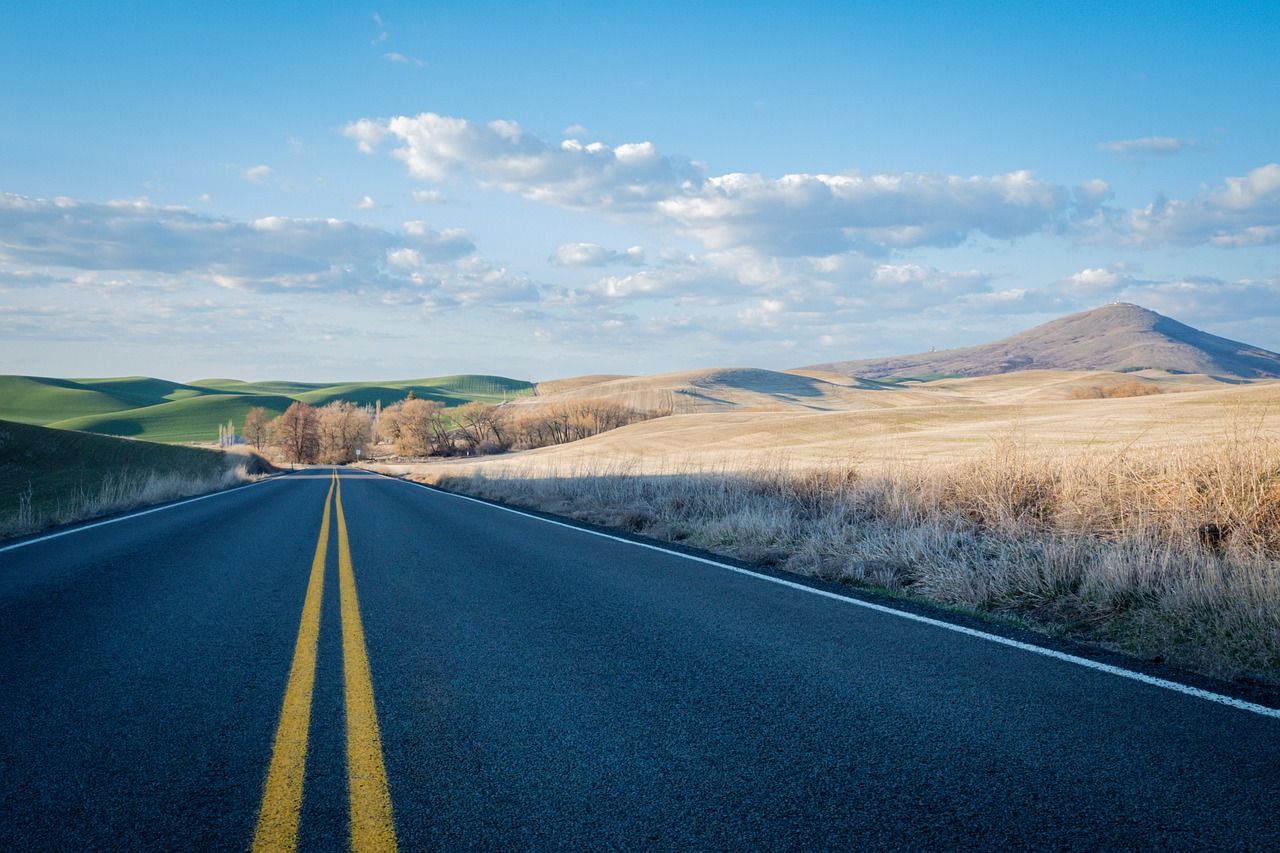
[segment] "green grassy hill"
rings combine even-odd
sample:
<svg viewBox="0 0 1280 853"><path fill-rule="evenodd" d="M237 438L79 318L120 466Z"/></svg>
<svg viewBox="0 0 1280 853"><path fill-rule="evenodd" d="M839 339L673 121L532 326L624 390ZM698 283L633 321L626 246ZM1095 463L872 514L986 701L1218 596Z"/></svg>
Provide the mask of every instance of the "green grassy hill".
<svg viewBox="0 0 1280 853"><path fill-rule="evenodd" d="M275 394L290 396L325 387L327 383L309 383L274 380L270 381L252 382L230 379L202 379L188 384L194 387L241 394Z"/></svg>
<svg viewBox="0 0 1280 853"><path fill-rule="evenodd" d="M220 394L224 392L144 377L127 377L107 379L68 379L26 376L0 376L0 418L22 423L47 424L57 420L115 412L205 395Z"/></svg>
<svg viewBox="0 0 1280 853"><path fill-rule="evenodd" d="M231 420L239 428L248 410L259 405L278 414L296 399L318 406L340 399L363 405L392 405L412 391L419 398L437 400L449 407L476 400L494 403L532 393L531 383L504 377L484 375L454 375L420 379L341 383L313 383L278 380L251 382L226 378L213 378L184 383L146 377L75 379L21 376L0 376L0 419L110 435L134 437L161 442L213 441L217 439L219 425Z"/></svg>
<svg viewBox="0 0 1280 853"><path fill-rule="evenodd" d="M238 394L212 394L121 411L61 420L46 424L51 427L118 436L136 437L158 442L217 441L219 425L232 421L239 427L250 409L261 406L277 414L283 412L293 402L293 398L276 395Z"/></svg>
<svg viewBox="0 0 1280 853"><path fill-rule="evenodd" d="M140 479L152 474L163 476L173 475L190 484L215 483L223 478L228 467L221 452L196 448L170 446L10 422L0 420L0 537L81 516L99 500L108 477ZM27 508L20 513L25 495Z"/></svg>

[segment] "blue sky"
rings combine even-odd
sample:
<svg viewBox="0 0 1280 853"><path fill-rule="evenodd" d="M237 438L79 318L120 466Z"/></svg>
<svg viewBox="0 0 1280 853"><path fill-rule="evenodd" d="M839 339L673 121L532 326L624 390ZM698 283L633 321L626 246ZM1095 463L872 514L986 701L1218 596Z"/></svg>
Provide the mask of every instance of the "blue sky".
<svg viewBox="0 0 1280 853"><path fill-rule="evenodd" d="M537 379L590 372L645 372L721 364L779 367L980 342L1061 314L1116 300L1136 301L1212 331L1280 350L1280 68L1280 6L1269 4L894 5L664 4L327 4L103 5L42 3L6 10L0 46L0 372L357 379L484 371Z"/></svg>

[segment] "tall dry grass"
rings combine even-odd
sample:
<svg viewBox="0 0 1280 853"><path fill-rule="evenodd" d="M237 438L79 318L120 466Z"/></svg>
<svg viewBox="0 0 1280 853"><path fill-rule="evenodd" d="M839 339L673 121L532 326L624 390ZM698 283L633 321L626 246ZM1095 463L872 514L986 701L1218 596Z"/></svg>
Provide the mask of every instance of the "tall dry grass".
<svg viewBox="0 0 1280 853"><path fill-rule="evenodd" d="M1020 617L1036 625L1222 676L1250 676L1280 682L1280 440L1257 429L1235 429L1217 441L1162 449L1068 454L1037 449L1012 436L995 442L985 460L957 463L846 464L803 470L776 461L747 472L681 470L635 476L623 465L522 473L519 469L432 475L445 488L568 515L799 572L899 591L951 605Z"/></svg>
<svg viewBox="0 0 1280 853"><path fill-rule="evenodd" d="M252 460L247 456L229 457L225 470L215 473L186 474L123 470L107 474L94 486L78 485L47 506L37 507L33 504L31 487L20 495L16 506L7 513L0 515L0 538L24 535L47 527L86 520L136 508L220 490L257 479L263 476L253 472Z"/></svg>

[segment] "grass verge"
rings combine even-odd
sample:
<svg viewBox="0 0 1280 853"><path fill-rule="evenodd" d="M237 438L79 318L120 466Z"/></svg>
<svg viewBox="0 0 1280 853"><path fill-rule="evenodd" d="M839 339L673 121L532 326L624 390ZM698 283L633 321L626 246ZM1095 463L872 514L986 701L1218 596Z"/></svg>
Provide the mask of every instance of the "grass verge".
<svg viewBox="0 0 1280 853"><path fill-rule="evenodd" d="M256 456L157 444L0 421L0 538L29 534L49 526L71 523L133 508L226 488L268 473L272 469Z"/></svg>
<svg viewBox="0 0 1280 853"><path fill-rule="evenodd" d="M781 462L747 471L680 471L635 475L622 464L559 470L507 468L433 472L420 478L448 489L588 521L799 573L898 592L937 603L1019 620L1054 633L1220 677L1280 684L1280 441L1254 432L1169 450L1064 455L1038 451L1014 439L997 441L983 461L794 469Z"/></svg>

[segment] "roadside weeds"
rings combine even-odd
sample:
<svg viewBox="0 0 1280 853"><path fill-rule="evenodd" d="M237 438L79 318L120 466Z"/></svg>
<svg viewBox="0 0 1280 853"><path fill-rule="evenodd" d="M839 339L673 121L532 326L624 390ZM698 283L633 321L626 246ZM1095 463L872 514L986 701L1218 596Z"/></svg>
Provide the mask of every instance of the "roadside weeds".
<svg viewBox="0 0 1280 853"><path fill-rule="evenodd" d="M955 608L1017 621L1054 635L1083 641L1220 678L1280 685L1280 442L1264 434L1239 431L1211 444L1093 456L1048 454L1010 439L997 440L983 462L795 469L781 462L747 471L684 471L636 475L624 465L581 465L572 470L432 472L425 480L447 489L615 528L805 575L888 591Z"/></svg>
<svg viewBox="0 0 1280 853"><path fill-rule="evenodd" d="M98 484L91 486L81 484L49 504L37 508L33 502L33 489L31 484L20 494L15 508L0 517L0 539L27 535L47 528L89 520L114 513L223 490L268 476L247 456L227 456L225 469L219 472L176 473L126 469L104 475Z"/></svg>

